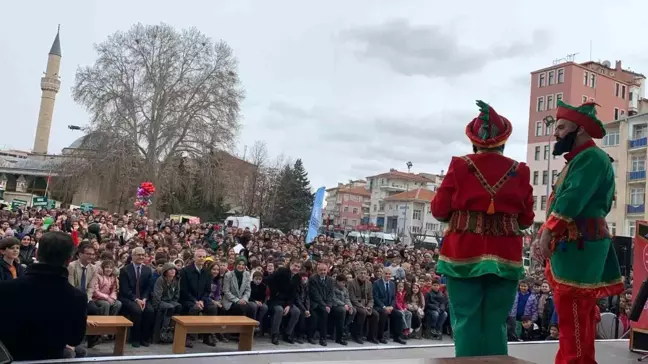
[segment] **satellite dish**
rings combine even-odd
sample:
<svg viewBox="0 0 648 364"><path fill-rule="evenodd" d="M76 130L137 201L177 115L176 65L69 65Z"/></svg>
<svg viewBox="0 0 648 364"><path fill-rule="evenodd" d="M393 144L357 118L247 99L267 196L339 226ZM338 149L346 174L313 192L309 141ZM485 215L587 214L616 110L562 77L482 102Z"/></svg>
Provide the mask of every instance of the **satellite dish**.
<svg viewBox="0 0 648 364"><path fill-rule="evenodd" d="M609 68L611 67L611 62L607 60L606 60L602 62L602 65Z"/></svg>

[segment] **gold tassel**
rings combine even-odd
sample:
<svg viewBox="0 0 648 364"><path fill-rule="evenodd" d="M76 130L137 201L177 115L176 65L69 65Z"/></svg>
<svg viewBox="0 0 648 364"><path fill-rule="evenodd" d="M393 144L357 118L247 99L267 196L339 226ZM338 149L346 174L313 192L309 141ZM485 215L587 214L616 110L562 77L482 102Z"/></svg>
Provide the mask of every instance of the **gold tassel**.
<svg viewBox="0 0 648 364"><path fill-rule="evenodd" d="M489 206L487 210L487 214L489 215L493 215L495 213L494 200L495 199L491 198Z"/></svg>

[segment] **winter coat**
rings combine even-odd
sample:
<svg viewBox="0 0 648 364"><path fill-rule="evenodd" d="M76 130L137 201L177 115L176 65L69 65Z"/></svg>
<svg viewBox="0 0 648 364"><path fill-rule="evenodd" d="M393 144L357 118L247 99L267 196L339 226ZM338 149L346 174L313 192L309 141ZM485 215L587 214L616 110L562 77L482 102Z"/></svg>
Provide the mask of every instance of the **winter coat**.
<svg viewBox="0 0 648 364"><path fill-rule="evenodd" d="M432 290L426 295L425 300L426 306L426 310L431 311L446 311L447 303L448 305L448 300L446 296L440 291L436 292Z"/></svg>
<svg viewBox="0 0 648 364"><path fill-rule="evenodd" d="M113 275L109 276L105 276L101 271L98 271L97 277L94 288L93 293L93 301L102 300L112 302L117 301L118 282L117 277Z"/></svg>
<svg viewBox="0 0 648 364"><path fill-rule="evenodd" d="M342 307L346 305L352 307L352 302L351 304L349 293L346 287L340 288L336 283L333 288L333 307Z"/></svg>
<svg viewBox="0 0 648 364"><path fill-rule="evenodd" d="M523 316L528 316L534 323L538 318L538 308L537 310L538 301L535 294L529 292L529 296L526 303ZM517 311L518 301L521 294L522 293L518 292L515 297L513 305L509 314L509 316L515 318L517 315Z"/></svg>
<svg viewBox="0 0 648 364"><path fill-rule="evenodd" d="M178 272L176 266L172 263L166 263L163 267L161 273L154 286L152 297L152 303L154 308L157 309L161 302L178 302L180 297L180 286ZM164 273L172 269L176 269L176 275L172 281L167 281Z"/></svg>

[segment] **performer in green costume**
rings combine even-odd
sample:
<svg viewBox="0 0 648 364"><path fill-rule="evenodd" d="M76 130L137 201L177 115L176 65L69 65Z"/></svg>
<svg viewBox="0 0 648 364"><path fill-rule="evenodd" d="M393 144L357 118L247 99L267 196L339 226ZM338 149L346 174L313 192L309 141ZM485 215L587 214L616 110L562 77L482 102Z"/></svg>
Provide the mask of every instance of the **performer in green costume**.
<svg viewBox="0 0 648 364"><path fill-rule="evenodd" d="M596 333L595 308L598 299L622 293L623 289L617 257L614 251L605 218L611 209L615 192L614 173L610 157L593 142L592 138L600 139L606 135L602 122L597 118L594 102L575 107L559 101L554 134L557 140L552 154L559 155L565 154L566 164L555 184L548 202L547 218L542 228L539 244L546 258L550 258L546 267L546 276L553 289L555 306L558 315L560 328L559 347L555 364L595 364L594 342Z"/></svg>

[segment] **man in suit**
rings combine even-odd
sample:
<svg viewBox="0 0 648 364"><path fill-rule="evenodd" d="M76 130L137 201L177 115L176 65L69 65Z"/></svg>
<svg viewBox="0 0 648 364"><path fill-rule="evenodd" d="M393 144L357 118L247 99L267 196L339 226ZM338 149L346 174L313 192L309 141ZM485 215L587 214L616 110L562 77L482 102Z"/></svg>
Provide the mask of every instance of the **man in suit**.
<svg viewBox="0 0 648 364"><path fill-rule="evenodd" d="M131 330L130 341L133 347L145 346L149 347L155 315L152 305L147 299L152 288L150 284L152 272L151 268L143 264L146 255L143 248L137 247L132 250L131 258L132 262L121 269L119 276L119 299L122 303L122 311L133 321L133 326Z"/></svg>
<svg viewBox="0 0 648 364"><path fill-rule="evenodd" d="M268 304L272 317L271 328L271 339L273 344L277 345L279 335L280 327L284 317L288 317L288 322L285 328L283 340L289 343L293 343L299 338L293 338L293 332L295 327L299 321L301 313L300 309L294 304L296 299L297 293L301 280L299 273L302 265L298 259L293 259L290 264L290 268L280 268L268 278L268 286L270 290L270 297Z"/></svg>
<svg viewBox="0 0 648 364"><path fill-rule="evenodd" d="M387 320L389 317L391 331L394 342L402 344L407 344L403 338L403 326L404 322L402 312L394 309L395 301L395 284L391 280L392 270L389 266L382 270L382 278L377 279L373 284L373 288L374 310L379 313L378 334L378 340L385 345L387 342L384 338L384 332L386 328Z"/></svg>
<svg viewBox="0 0 648 364"><path fill-rule="evenodd" d="M326 263L319 263L317 266L317 275L313 275L309 280L309 294L311 302L311 326L308 335L308 343L315 344L313 337L317 329L320 335L319 345L323 346L327 346L327 336L328 318L331 311L333 296L333 279L327 275L329 268Z"/></svg>
<svg viewBox="0 0 648 364"><path fill-rule="evenodd" d="M373 288L371 283L368 278L369 276L366 268L360 268L355 272L356 277L347 284L348 288L350 299L356 311L356 315L353 324L351 336L356 343L363 344L362 335L364 328L365 321L368 320L368 327L367 340L374 344L379 344L377 338L379 318L379 313L373 309L374 304L373 293Z"/></svg>
<svg viewBox="0 0 648 364"><path fill-rule="evenodd" d="M212 277L211 272L203 268L207 252L203 249L197 249L194 254L194 264L187 266L180 271L180 302L184 311L190 315L197 315L201 314L213 316L217 315L217 307L209 297L211 290ZM215 346L215 341L213 335L205 335L203 341L206 345ZM187 337L186 347L194 347L189 338Z"/></svg>
<svg viewBox="0 0 648 364"><path fill-rule="evenodd" d="M77 247L77 259L68 265L68 280L71 285L87 295L87 309L88 315L99 315L99 310L92 298L94 290L98 277L98 268L93 263L95 255L95 250L88 241L85 241ZM101 336L88 336L87 341L88 348L91 348L99 343Z"/></svg>
<svg viewBox="0 0 648 364"><path fill-rule="evenodd" d="M25 361L55 359L63 359L66 347L80 345L85 335L87 322L87 296L68 283L65 265L70 261L74 250L74 244L70 236L62 232L48 232L43 234L39 242L38 263L31 265L24 276L13 280L0 282L0 310L3 314L0 340L16 361ZM43 302L46 302L47 308L43 309Z"/></svg>

